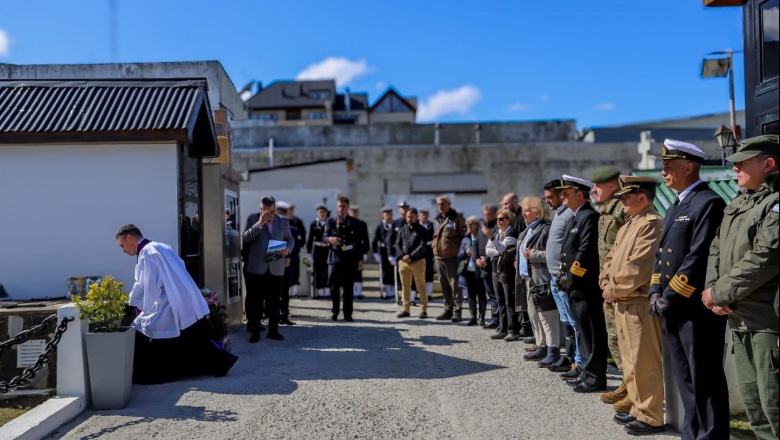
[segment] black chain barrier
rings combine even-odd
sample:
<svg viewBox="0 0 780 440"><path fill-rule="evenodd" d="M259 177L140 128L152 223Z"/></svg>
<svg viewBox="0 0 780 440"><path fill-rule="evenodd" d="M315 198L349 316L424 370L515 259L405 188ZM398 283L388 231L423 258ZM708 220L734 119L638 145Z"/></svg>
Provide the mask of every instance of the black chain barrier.
<svg viewBox="0 0 780 440"><path fill-rule="evenodd" d="M44 365L49 362L51 357L56 351L62 336L67 329L68 323L75 318L64 318L55 329L54 337L46 344L44 352L39 355L34 365L24 370L22 376L17 376L8 381L0 381L0 393L4 394L22 387L29 385L32 379L36 377L36 373L43 368ZM57 320L57 315L50 315L40 324L27 330L21 332L11 339L0 344L0 354L5 348L26 342Z"/></svg>

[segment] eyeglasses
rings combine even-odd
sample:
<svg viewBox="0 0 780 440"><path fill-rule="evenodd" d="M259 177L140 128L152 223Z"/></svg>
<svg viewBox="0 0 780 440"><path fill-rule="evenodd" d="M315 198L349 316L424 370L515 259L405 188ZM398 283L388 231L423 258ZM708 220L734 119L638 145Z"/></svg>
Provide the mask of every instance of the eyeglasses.
<svg viewBox="0 0 780 440"><path fill-rule="evenodd" d="M497 217L497 221L503 221L507 219L504 217Z"/></svg>

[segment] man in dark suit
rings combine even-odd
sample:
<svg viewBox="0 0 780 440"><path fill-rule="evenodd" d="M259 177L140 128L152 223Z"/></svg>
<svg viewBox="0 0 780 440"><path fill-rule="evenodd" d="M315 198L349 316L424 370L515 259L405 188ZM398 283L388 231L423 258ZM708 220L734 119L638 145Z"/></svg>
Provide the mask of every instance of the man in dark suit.
<svg viewBox="0 0 780 440"><path fill-rule="evenodd" d="M577 328L578 347L583 360L580 375L568 383L573 386L575 392L593 392L606 390L606 376L608 347L606 326L603 311L603 300L599 284L598 223L599 215L588 201L593 183L580 178L563 175L559 195L564 205L574 213L567 223L561 251L561 266L556 280L561 290L565 291L570 298L571 308Z"/></svg>
<svg viewBox="0 0 780 440"><path fill-rule="evenodd" d="M681 433L684 440L729 438L729 416L728 391L723 366L724 339L726 318L712 313L702 304L701 295L704 288L710 245L721 222L726 203L699 178L700 167L707 155L693 144L667 139L662 150L664 167L661 173L667 186L679 193L675 202L667 211L659 249L656 255L650 290L651 311L664 318L665 337L671 359L671 368L679 389L685 413ZM640 427L634 430L642 433Z"/></svg>
<svg viewBox="0 0 780 440"><path fill-rule="evenodd" d="M331 246L328 263L332 267L330 273L331 298L333 305L331 319L337 321L340 310L340 300L343 295L343 302L344 320L352 323L354 283L355 270L363 270L362 247L362 229L356 220L349 216L349 199L345 197L338 197L337 202L337 215L333 218L329 219L324 231L323 237Z"/></svg>
<svg viewBox="0 0 780 440"><path fill-rule="evenodd" d="M261 201L261 211L250 215L246 223L247 227L242 236L243 245L248 248L245 269L247 292L245 303L248 329L251 333L250 342L255 343L260 340L260 324L264 309L269 321L268 338L278 340L284 339L278 331L279 317L279 303L285 268L285 257L290 254L294 246L294 239L290 230L288 219L275 213L276 202L273 196L264 196ZM269 240L285 241L288 245L280 251L268 253Z"/></svg>

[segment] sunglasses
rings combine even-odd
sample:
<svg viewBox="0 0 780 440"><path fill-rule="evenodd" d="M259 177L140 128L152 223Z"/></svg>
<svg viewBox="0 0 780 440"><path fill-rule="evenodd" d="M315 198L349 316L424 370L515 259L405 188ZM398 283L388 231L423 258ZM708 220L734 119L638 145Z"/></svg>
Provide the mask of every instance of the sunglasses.
<svg viewBox="0 0 780 440"><path fill-rule="evenodd" d="M507 219L504 217L497 217L497 221L503 221Z"/></svg>

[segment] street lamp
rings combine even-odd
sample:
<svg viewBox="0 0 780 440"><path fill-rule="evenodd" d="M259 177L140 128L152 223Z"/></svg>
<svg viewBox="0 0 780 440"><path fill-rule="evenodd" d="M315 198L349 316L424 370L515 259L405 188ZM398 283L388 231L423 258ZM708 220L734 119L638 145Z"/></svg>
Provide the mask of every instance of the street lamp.
<svg viewBox="0 0 780 440"><path fill-rule="evenodd" d="M721 125L715 133L716 138L718 143L721 148L722 152L722 165L725 166L726 149L730 148L732 154L735 150L736 144L737 144L735 136L732 130L723 125Z"/></svg>
<svg viewBox="0 0 780 440"><path fill-rule="evenodd" d="M703 59L701 76L704 78L711 78L724 77L728 76L729 80L729 96L730 128L729 133L733 138L733 145L736 145L736 141L740 134L736 122L734 98L734 83L733 60L733 53L742 51L735 51L730 50L724 51L711 52ZM722 149L732 144L721 144ZM720 136L721 129L715 135ZM718 141L722 141L719 136Z"/></svg>

